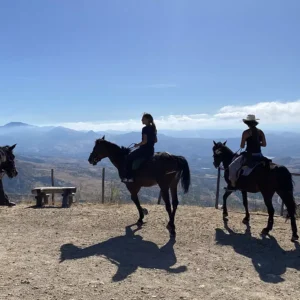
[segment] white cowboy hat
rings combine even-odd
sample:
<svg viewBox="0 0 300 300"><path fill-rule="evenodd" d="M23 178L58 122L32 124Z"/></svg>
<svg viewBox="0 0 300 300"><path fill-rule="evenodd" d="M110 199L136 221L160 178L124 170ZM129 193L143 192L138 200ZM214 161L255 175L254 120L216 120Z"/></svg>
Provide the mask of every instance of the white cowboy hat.
<svg viewBox="0 0 300 300"><path fill-rule="evenodd" d="M255 115L250 114L248 115L247 115L246 119L243 119L243 122L251 122L255 121L255 122L259 120L259 119L256 118Z"/></svg>

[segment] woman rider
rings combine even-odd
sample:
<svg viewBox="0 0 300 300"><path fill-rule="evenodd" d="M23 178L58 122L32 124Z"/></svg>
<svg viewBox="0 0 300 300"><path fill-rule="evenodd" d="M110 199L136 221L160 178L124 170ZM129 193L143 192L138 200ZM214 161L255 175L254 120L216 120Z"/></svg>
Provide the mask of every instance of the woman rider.
<svg viewBox="0 0 300 300"><path fill-rule="evenodd" d="M246 119L243 119L243 122L250 128L243 132L240 146L243 150L246 144L246 151L244 155L241 155L232 162L229 166L229 179L232 185L227 188L235 190L236 182L238 178L238 173L242 166L244 162L248 159L253 160L262 158L261 147L266 147L267 143L266 144L266 139L263 131L257 128L258 122L256 122L260 119L256 119L255 115L248 115Z"/></svg>
<svg viewBox="0 0 300 300"><path fill-rule="evenodd" d="M144 113L141 122L145 125L142 130L142 141L133 146L138 149L134 151L129 154L126 160L125 167L125 175L123 179L122 177L122 182L133 182L133 176L132 165L134 160L142 158L146 160L150 159L154 154L154 145L157 141L157 130L152 115L148 113Z"/></svg>

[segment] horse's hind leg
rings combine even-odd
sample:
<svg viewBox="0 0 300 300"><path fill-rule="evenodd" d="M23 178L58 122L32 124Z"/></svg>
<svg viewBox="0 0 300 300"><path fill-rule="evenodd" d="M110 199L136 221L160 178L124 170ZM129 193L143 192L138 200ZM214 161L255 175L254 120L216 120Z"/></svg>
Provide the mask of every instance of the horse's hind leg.
<svg viewBox="0 0 300 300"><path fill-rule="evenodd" d="M170 200L169 193L169 187L161 187L161 189L162 197L165 203L165 207L167 212L168 212L169 217L169 221L167 227L168 231L169 230L171 238L172 236L173 238L176 234L174 220L174 216L172 212Z"/></svg>
<svg viewBox="0 0 300 300"><path fill-rule="evenodd" d="M248 208L248 204L247 193L246 191L242 191L243 203L245 210L245 218L243 219L243 223L246 224L248 224L250 220L250 214Z"/></svg>
<svg viewBox="0 0 300 300"><path fill-rule="evenodd" d="M173 226L175 232L175 217L179 201L178 202L178 198L177 189L178 181L174 181L171 185L170 189L172 198L172 214Z"/></svg>
<svg viewBox="0 0 300 300"><path fill-rule="evenodd" d="M269 215L268 220L267 227L262 230L262 234L267 234L273 229L274 219L274 213L275 211L272 202L272 198L275 192L269 192L271 191L264 192L262 190L262 193L264 200L266 207L267 205L268 215Z"/></svg>
<svg viewBox="0 0 300 300"><path fill-rule="evenodd" d="M292 239L291 239L293 242L298 240L299 238L298 234L297 233L296 216L296 206L294 201L292 192L288 191L277 191L278 196L279 195L286 206L287 208L288 214L290 218L292 231Z"/></svg>

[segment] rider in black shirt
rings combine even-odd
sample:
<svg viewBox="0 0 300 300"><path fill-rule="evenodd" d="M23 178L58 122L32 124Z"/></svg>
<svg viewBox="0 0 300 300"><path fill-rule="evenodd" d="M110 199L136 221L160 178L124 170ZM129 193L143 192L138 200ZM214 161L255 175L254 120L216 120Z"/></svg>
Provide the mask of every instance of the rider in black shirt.
<svg viewBox="0 0 300 300"><path fill-rule="evenodd" d="M144 158L146 160L150 158L154 155L154 145L157 141L157 133L156 126L153 119L152 115L145 112L142 118L142 123L145 125L142 130L142 141L133 146L138 149L134 151L129 154L126 160L125 169L125 175L122 181L125 182L133 182L132 165L133 161L140 158Z"/></svg>

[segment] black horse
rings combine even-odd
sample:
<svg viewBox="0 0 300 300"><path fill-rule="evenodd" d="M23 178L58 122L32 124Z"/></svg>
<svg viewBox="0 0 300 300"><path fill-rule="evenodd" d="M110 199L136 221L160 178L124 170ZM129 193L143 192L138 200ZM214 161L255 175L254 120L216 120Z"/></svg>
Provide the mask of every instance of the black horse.
<svg viewBox="0 0 300 300"><path fill-rule="evenodd" d="M274 217L274 210L272 202L272 199L275 192L279 195L286 206L291 221L292 235L292 241L295 241L299 239L297 232L296 217L295 219L296 211L296 205L293 193L293 183L292 176L286 167L277 165L272 163L267 167L262 164L258 165L252 172L251 174L246 177L241 176L238 180L236 186L237 190L242 191L243 197L243 201L246 211L246 216L243 221L247 223L249 220L249 216L247 197L247 192L254 193L261 192L268 211L269 218L268 219L267 227L262 230L262 234L268 234L273 229ZM214 140L213 153L214 160L213 164L217 169L222 162L225 169L225 181L229 184L229 178L228 167L236 155L226 146L226 143L216 142ZM230 191L226 191L223 197L223 216L228 217L226 202L227 197L233 192Z"/></svg>
<svg viewBox="0 0 300 300"><path fill-rule="evenodd" d="M138 196L141 187L150 187L155 185L159 185L165 205L167 211L169 216L169 222L167 226L171 236L175 236L176 234L174 221L178 203L177 187L180 180L185 194L188 192L190 184L190 172L187 160L181 156L171 155L165 152L164 152L154 154L153 158L143 164L135 173L135 181L133 182L126 183L127 188L131 194L131 199L135 204L139 212L139 217L138 224L143 224L144 213L147 211L141 207ZM120 147L115 144L105 140L104 135L103 138L96 141L94 148L88 159L89 163L95 165L104 158L108 157L114 166L118 169L120 177L122 176L126 158L130 151L130 149L124 147ZM169 195L169 190L171 191L173 211L172 211Z"/></svg>
<svg viewBox="0 0 300 300"><path fill-rule="evenodd" d="M12 145L14 146L10 146L0 147L0 205L4 205L13 206L16 204L14 203L9 201L9 200L3 189L2 176L6 175L10 178L15 178L18 174L18 173L15 166L15 162L14 161L15 157L13 153L13 149L14 149L16 145Z"/></svg>

